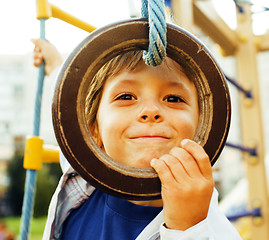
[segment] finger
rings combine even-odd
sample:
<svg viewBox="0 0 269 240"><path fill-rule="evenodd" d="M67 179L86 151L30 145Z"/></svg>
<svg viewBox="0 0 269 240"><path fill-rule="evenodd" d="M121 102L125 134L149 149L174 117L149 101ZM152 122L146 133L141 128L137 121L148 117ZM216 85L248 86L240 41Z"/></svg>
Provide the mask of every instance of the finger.
<svg viewBox="0 0 269 240"><path fill-rule="evenodd" d="M173 147L175 148L171 149L170 154L176 158L181 164L185 170L186 172L190 177L201 176L201 172L198 165L196 161L191 154L184 149L179 147Z"/></svg>
<svg viewBox="0 0 269 240"><path fill-rule="evenodd" d="M166 154L164 155L159 158L164 161L174 179L178 182L182 182L183 179L187 180L186 179L188 178L188 174L184 167L179 159L170 154Z"/></svg>
<svg viewBox="0 0 269 240"><path fill-rule="evenodd" d="M33 58L36 59L42 59L43 57L42 53L37 51L35 51L33 55Z"/></svg>
<svg viewBox="0 0 269 240"><path fill-rule="evenodd" d="M167 188L176 182L170 170L166 164L162 159L152 159L151 161L151 165L157 173L159 178L160 178L161 184L162 182L162 187Z"/></svg>
<svg viewBox="0 0 269 240"><path fill-rule="evenodd" d="M40 66L42 62L42 58L38 58L33 60L35 61L33 63L35 67L36 67Z"/></svg>
<svg viewBox="0 0 269 240"><path fill-rule="evenodd" d="M196 161L200 171L206 178L212 178L212 168L209 157L205 151L200 145L193 141L188 139L184 139L181 143L181 147L191 154Z"/></svg>
<svg viewBox="0 0 269 240"><path fill-rule="evenodd" d="M38 51L34 51L33 58L34 61L33 62L34 66L38 67L42 62L43 61L43 57L42 53L41 53Z"/></svg>
<svg viewBox="0 0 269 240"><path fill-rule="evenodd" d="M34 49L34 54L36 54L41 53L41 49L37 46L35 46Z"/></svg>
<svg viewBox="0 0 269 240"><path fill-rule="evenodd" d="M42 48L46 42L46 41L40 38L36 39L31 39L31 41L35 46L40 48L41 50Z"/></svg>

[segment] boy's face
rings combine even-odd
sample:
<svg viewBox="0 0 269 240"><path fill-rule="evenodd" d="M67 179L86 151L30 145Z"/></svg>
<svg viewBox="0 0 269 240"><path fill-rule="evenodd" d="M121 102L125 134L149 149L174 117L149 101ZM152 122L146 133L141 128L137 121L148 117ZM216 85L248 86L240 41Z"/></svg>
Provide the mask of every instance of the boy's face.
<svg viewBox="0 0 269 240"><path fill-rule="evenodd" d="M199 109L196 89L193 83L188 78L177 63L167 57L164 64L156 67L150 67L141 62L134 71L122 71L117 75L107 80L104 86L103 93L97 115L98 134L101 141L99 144L110 157L119 162L132 167L145 168L150 167L150 161L154 158L158 158L167 153L175 146L179 146L181 141L185 138L192 139L195 134L199 118Z"/></svg>

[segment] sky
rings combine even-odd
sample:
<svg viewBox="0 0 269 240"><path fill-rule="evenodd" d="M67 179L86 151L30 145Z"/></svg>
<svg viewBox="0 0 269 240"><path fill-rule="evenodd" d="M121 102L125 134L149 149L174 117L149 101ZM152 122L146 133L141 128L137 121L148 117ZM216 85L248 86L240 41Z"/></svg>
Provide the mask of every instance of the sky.
<svg viewBox="0 0 269 240"><path fill-rule="evenodd" d="M0 54L23 54L33 50L33 45L30 40L32 38L39 38L39 22L36 18L36 9L35 0L0 0L0 28L1 32L0 47ZM99 27L117 21L129 18L128 0L50 0L49 2L63 10L94 26ZM60 52L69 52L81 41L89 34L84 31L55 18L51 18L46 21L46 38L56 45Z"/></svg>
<svg viewBox="0 0 269 240"><path fill-rule="evenodd" d="M36 18L36 0L0 0L0 28L1 32L0 45L0 55L9 54L25 54L33 51L33 45L29 39L39 37L39 22ZM49 2L57 6L63 10L83 20L96 27L100 27L113 22L130 18L129 3L132 2L134 6L135 12L140 13L140 0L50 0ZM54 18L51 18L46 21L46 38L56 45L60 52L67 53L71 52L79 42L83 40L88 34L87 32ZM214 0L217 9L229 26L234 29L236 27L234 10L235 8L232 0ZM257 14L258 18L255 29L258 34L264 33L265 29L265 22L269 22L268 16L269 12L263 14ZM268 0L254 0L261 5L266 1L268 5ZM256 11L259 11L258 6Z"/></svg>

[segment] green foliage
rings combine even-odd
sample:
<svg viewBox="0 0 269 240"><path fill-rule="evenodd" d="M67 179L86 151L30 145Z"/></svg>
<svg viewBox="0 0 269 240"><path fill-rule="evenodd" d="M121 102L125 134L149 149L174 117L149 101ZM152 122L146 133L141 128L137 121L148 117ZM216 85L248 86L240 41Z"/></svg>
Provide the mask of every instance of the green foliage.
<svg viewBox="0 0 269 240"><path fill-rule="evenodd" d="M42 169L37 172L36 188L35 199L34 213L34 217L46 216L50 200L55 190L62 172L58 163L54 163L52 164L43 164ZM7 196L8 202L12 211L12 216L20 216L22 207L23 200L25 179L26 171L23 167L23 155L16 154L11 160L8 167L7 172L10 182L7 192Z"/></svg>
<svg viewBox="0 0 269 240"><path fill-rule="evenodd" d="M44 218L33 218L31 222L30 236L29 239L34 240L38 240L42 239L42 237L45 225L46 219L46 217L42 217ZM20 229L20 217L7 217L9 218L0 219L0 223L1 221L5 223L9 231L14 234L17 238L17 240L19 235Z"/></svg>
<svg viewBox="0 0 269 240"><path fill-rule="evenodd" d="M9 186L7 190L7 196L8 202L12 211L12 213L15 217L21 215L22 204L23 200L24 190L25 175L25 171L23 168L23 156L17 153L14 156L10 161L7 171L8 176L10 180Z"/></svg>
<svg viewBox="0 0 269 240"><path fill-rule="evenodd" d="M58 184L60 171L59 164L55 165L55 164L46 165L44 164L41 171L40 169L38 172L36 186L36 194L34 210L34 217L38 217L45 216L47 215L48 207L52 196Z"/></svg>

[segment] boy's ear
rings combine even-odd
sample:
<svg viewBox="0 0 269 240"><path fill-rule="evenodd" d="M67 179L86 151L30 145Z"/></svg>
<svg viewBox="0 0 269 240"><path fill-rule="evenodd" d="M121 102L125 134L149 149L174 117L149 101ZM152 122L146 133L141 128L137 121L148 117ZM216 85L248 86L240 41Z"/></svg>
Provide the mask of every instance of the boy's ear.
<svg viewBox="0 0 269 240"><path fill-rule="evenodd" d="M93 138L99 147L102 148L103 144L99 133L98 127L96 122L95 121L91 128L91 133Z"/></svg>

